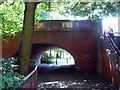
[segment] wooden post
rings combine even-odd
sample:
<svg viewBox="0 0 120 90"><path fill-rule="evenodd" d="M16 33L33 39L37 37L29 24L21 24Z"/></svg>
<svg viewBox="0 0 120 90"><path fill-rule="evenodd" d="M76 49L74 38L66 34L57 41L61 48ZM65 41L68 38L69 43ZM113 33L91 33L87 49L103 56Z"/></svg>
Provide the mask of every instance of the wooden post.
<svg viewBox="0 0 120 90"><path fill-rule="evenodd" d="M58 52L56 54L56 66L57 64Z"/></svg>

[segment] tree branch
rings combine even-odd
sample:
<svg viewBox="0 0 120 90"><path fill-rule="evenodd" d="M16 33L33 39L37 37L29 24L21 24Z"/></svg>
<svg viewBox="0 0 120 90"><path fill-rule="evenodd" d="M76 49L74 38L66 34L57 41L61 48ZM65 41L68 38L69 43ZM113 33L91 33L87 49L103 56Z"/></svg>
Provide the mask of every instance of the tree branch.
<svg viewBox="0 0 120 90"><path fill-rule="evenodd" d="M14 0L13 3L10 4L11 7L12 4L13 6L16 0Z"/></svg>
<svg viewBox="0 0 120 90"><path fill-rule="evenodd" d="M73 7L71 10L73 10L79 3L78 1Z"/></svg>
<svg viewBox="0 0 120 90"><path fill-rule="evenodd" d="M2 0L1 2L0 0L0 5L6 1L8 0Z"/></svg>
<svg viewBox="0 0 120 90"><path fill-rule="evenodd" d="M51 6L51 2L48 2L48 11L50 11Z"/></svg>

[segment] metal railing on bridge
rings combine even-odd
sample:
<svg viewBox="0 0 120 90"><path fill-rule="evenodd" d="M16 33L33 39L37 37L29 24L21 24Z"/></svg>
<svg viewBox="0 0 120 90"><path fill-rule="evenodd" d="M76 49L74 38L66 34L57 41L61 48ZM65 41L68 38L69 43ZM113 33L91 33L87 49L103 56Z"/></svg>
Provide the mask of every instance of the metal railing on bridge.
<svg viewBox="0 0 120 90"><path fill-rule="evenodd" d="M23 89L36 89L37 87L37 70L38 66L36 66L33 71L26 76L23 80L23 82L20 87L17 88L20 89L20 90Z"/></svg>
<svg viewBox="0 0 120 90"><path fill-rule="evenodd" d="M109 35L110 34L104 34L104 40L105 46L107 51L115 66L116 70L117 70L119 75L120 75L120 51L116 45L113 40Z"/></svg>

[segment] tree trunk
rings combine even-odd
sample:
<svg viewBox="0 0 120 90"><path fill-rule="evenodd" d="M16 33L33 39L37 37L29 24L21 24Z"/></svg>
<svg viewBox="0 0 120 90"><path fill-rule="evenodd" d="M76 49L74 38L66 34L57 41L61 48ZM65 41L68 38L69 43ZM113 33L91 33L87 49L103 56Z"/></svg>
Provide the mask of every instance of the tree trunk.
<svg viewBox="0 0 120 90"><path fill-rule="evenodd" d="M32 2L26 2L25 4L24 19L23 29L22 36L21 44L20 49L20 55L19 59L20 65L20 73L23 75L27 75L29 71L29 64L31 52L32 40L32 33L34 30L34 17L36 5L36 3Z"/></svg>

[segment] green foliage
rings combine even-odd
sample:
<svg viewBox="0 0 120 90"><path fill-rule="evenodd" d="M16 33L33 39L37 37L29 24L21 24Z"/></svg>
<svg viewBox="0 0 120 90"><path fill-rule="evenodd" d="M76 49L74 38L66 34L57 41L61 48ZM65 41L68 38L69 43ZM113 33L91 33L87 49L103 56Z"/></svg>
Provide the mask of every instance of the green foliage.
<svg viewBox="0 0 120 90"><path fill-rule="evenodd" d="M65 50L60 48L56 48L52 50L54 50L54 52L59 53L63 53L64 51Z"/></svg>
<svg viewBox="0 0 120 90"><path fill-rule="evenodd" d="M35 13L35 23L39 22L39 20L45 20L50 18L49 11L48 13L49 9L49 2L41 2L43 3L39 3L36 8Z"/></svg>
<svg viewBox="0 0 120 90"><path fill-rule="evenodd" d="M53 19L55 20L57 16L57 18L61 15L56 15L55 17L54 13L52 15L51 12L55 11L55 12L59 12L59 14L66 16L63 18L64 20L67 15L76 16L85 17L91 20L92 20L96 21L101 20L105 17L112 16L110 15L115 16L116 16L120 15L120 2L96 2L93 0L90 2L77 2L73 1L69 2L68 1L64 2L44 2L39 4L39 9L35 10L38 12L39 10L39 17L41 12L41 16L43 17L40 17L40 19L45 20Z"/></svg>
<svg viewBox="0 0 120 90"><path fill-rule="evenodd" d="M41 11L40 15L40 19L43 20L49 19L47 20L52 19L52 16L50 14L50 12L42 11Z"/></svg>
<svg viewBox="0 0 120 90"><path fill-rule="evenodd" d="M41 62L44 63L54 63L54 59L59 58L61 58L61 54L66 51L60 48L55 48L50 51L54 52L54 54L45 52L42 56L41 58ZM55 55L58 54L58 57Z"/></svg>
<svg viewBox="0 0 120 90"><path fill-rule="evenodd" d="M120 2L70 2L66 7L65 5L66 12L71 14L74 15L80 16L83 17L87 17L92 20L95 20L104 18L104 17L112 15L112 16L116 16L120 15Z"/></svg>
<svg viewBox="0 0 120 90"><path fill-rule="evenodd" d="M51 55L51 57L48 53L44 53L41 58L41 62L46 63L55 63L52 61L55 57Z"/></svg>
<svg viewBox="0 0 120 90"><path fill-rule="evenodd" d="M64 14L65 10L63 5L66 5L64 3L58 2L42 2L38 4L35 11L35 23L38 23L40 19L41 20L57 20L62 18L63 19L67 18L63 15L66 15Z"/></svg>
<svg viewBox="0 0 120 90"><path fill-rule="evenodd" d="M15 36L16 33L20 33L22 30L23 24L24 10L24 3L22 2L17 1L12 5L11 6L12 1L8 1L3 3L0 5L0 15L2 22L1 20L2 24L0 28L0 30L2 30L0 33L0 34L3 38L4 39L6 37L11 37Z"/></svg>
<svg viewBox="0 0 120 90"><path fill-rule="evenodd" d="M23 76L18 73L14 71L17 70L18 66L16 65L15 64L17 60L18 59L12 58L1 58L0 61L1 64L2 62L2 66L0 66L0 70L2 73L2 85L0 85L0 88L5 89L15 88L21 85L21 84L23 80L24 76Z"/></svg>
<svg viewBox="0 0 120 90"><path fill-rule="evenodd" d="M69 2L66 0L66 2L40 2L37 6L36 10L35 11L35 22L36 24L39 20L62 19L66 19L67 14L68 15L78 16L83 17L88 17L88 19L95 20L100 20L105 17L110 15L115 16L120 15L120 2L93 2L95 1L91 2L77 2L73 1ZM0 22L1 20L0 27L0 35L4 38L10 36L8 37L13 37L16 33L20 33L22 31L23 25L24 10L25 6L24 7L24 2L21 2L17 0L15 0L15 3L12 2L14 1L8 0L6 1L0 5ZM58 12L59 14L57 14L53 12ZM60 13L62 16L63 14L62 18L60 15Z"/></svg>
<svg viewBox="0 0 120 90"><path fill-rule="evenodd" d="M38 4L35 11L35 23L39 22L39 20L48 20L53 19L52 16L53 15L50 15L51 10L52 11L55 11L57 9L52 6L56 6L55 2L54 4L50 2L42 2ZM51 7L52 7L52 8L51 9Z"/></svg>

